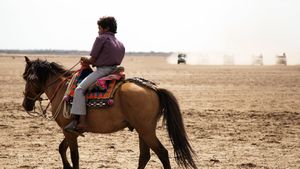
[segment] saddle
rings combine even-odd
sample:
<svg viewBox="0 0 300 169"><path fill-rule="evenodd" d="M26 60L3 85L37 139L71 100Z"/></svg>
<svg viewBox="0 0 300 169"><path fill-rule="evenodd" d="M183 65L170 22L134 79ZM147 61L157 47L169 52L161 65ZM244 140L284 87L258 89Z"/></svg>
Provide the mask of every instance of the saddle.
<svg viewBox="0 0 300 169"><path fill-rule="evenodd" d="M89 107L96 107L94 108L107 107L113 105L113 100L114 94L117 88L123 83L125 78L124 67L119 66L121 67L116 67L116 69L110 74L104 77L97 79L97 81L88 88L85 95L86 101L86 105ZM94 71L88 66L89 67L84 67L79 71L75 73L69 82L67 90L64 98L66 102L70 105L72 104L75 91L76 88L79 83L86 77L91 73Z"/></svg>

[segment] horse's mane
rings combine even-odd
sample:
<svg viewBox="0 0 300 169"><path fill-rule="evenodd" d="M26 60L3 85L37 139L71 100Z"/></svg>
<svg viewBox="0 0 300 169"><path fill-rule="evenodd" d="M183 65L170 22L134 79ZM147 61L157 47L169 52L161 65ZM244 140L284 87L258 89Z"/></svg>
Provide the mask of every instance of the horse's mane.
<svg viewBox="0 0 300 169"><path fill-rule="evenodd" d="M55 75L62 74L66 77L71 75L72 73L68 71L61 65L57 63L53 62L48 62L47 60L43 61L43 60L38 59L36 60L35 60L27 62L25 70L23 74L23 79L27 81L28 80L37 80L42 83L45 84L46 80L48 79L49 75Z"/></svg>

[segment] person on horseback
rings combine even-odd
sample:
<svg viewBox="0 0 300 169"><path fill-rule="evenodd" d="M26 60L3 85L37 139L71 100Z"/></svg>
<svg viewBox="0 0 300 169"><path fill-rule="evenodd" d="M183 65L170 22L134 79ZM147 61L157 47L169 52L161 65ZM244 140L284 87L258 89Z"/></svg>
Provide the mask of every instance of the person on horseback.
<svg viewBox="0 0 300 169"><path fill-rule="evenodd" d="M116 66L120 65L124 57L125 53L125 46L114 36L117 32L117 23L114 17L110 16L106 16L100 18L97 22L99 31L98 32L99 35L94 42L89 58L81 57L81 64L86 66L91 65L96 67L96 70L87 76L77 87L75 91L71 113L73 116L73 121L66 126L64 130L68 132L74 132L76 133L85 131L88 126L86 119L86 107L85 92L91 84L95 83L97 79L108 75L115 70Z"/></svg>

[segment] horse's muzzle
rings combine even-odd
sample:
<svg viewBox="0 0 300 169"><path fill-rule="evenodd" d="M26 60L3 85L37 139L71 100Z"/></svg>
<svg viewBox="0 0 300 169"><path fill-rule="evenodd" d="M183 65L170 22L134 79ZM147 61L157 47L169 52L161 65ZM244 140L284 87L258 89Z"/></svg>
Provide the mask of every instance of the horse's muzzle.
<svg viewBox="0 0 300 169"><path fill-rule="evenodd" d="M33 100L29 100L31 99L24 98L22 105L26 112L27 111L32 111L33 110L35 105L35 101Z"/></svg>

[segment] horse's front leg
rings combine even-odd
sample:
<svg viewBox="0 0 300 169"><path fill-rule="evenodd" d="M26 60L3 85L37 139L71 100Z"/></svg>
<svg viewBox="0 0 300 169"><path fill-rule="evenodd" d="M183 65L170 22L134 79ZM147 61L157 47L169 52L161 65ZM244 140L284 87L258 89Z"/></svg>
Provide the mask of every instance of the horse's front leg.
<svg viewBox="0 0 300 169"><path fill-rule="evenodd" d="M59 152L61 156L63 164L63 169L72 169L72 168L69 163L67 159L66 154L67 149L69 146L67 141L65 137L60 144L59 147Z"/></svg>
<svg viewBox="0 0 300 169"><path fill-rule="evenodd" d="M68 145L70 149L71 159L73 166L73 168L71 169L79 169L79 157L78 146L77 137L79 137L73 134L69 134L65 133L66 138Z"/></svg>

